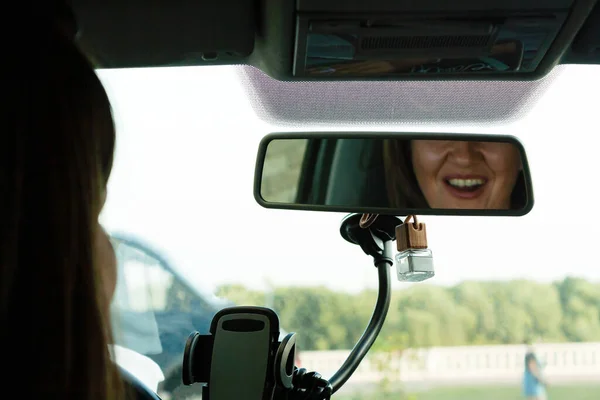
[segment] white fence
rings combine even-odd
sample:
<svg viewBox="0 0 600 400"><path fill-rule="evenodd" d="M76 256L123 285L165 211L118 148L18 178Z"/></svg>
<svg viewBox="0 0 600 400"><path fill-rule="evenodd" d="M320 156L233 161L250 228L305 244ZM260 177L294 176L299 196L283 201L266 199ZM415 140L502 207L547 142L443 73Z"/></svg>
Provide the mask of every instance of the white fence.
<svg viewBox="0 0 600 400"><path fill-rule="evenodd" d="M441 347L409 350L400 355L392 356L388 355L389 359L381 361L386 367L382 370L378 365L376 356L367 356L353 375L350 382L355 383L375 383L385 377L397 381L408 383L416 383L425 382L429 384L442 383L484 383L513 382L522 376L524 365L525 347L521 345L497 345L491 346ZM545 365L544 373L550 382L592 381L600 382L600 343L566 343L564 344L539 344L535 346L536 355ZM330 377L342 364L348 355L350 350L338 351L305 351L300 353L300 360L304 368L321 373L325 377Z"/></svg>

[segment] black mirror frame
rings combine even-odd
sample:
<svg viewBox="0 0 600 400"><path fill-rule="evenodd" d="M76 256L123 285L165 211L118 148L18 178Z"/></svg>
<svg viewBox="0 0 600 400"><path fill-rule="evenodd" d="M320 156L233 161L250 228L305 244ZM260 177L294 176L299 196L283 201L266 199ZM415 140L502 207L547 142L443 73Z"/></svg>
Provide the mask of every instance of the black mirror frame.
<svg viewBox="0 0 600 400"><path fill-rule="evenodd" d="M365 213L400 216L413 215L464 216L510 216L519 217L528 214L534 206L534 197L532 180L526 152L523 145L516 137L508 135L488 134L425 133L401 132L339 132L325 131L323 132L277 132L266 135L261 141L259 145L255 169L254 184L254 198L260 206L270 209L279 209L311 211L351 213ZM261 193L262 176L267 149L271 141L281 139L312 139L310 138L329 139L343 139L350 138L363 139L367 138L376 139L389 139L400 138L408 140L424 139L435 140L455 140L511 143L518 147L521 156L527 194L527 204L522 209L508 210L438 209L429 209L411 208L399 209L364 207L350 207L323 205L311 205L268 202L263 199Z"/></svg>

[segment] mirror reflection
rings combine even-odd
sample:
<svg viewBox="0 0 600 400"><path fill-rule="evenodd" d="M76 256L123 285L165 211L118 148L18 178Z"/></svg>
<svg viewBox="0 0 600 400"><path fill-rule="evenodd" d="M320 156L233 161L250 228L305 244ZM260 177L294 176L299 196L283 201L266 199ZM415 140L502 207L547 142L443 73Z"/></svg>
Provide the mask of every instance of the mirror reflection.
<svg viewBox="0 0 600 400"><path fill-rule="evenodd" d="M433 139L429 137L406 138L348 137L313 137L309 138L277 138L270 141L267 145L260 182L260 194L264 202L313 206L347 207L366 208L453 210L522 210L528 205L528 193L525 157L520 146L514 139L506 138L489 141L467 140L463 137L456 138Z"/></svg>

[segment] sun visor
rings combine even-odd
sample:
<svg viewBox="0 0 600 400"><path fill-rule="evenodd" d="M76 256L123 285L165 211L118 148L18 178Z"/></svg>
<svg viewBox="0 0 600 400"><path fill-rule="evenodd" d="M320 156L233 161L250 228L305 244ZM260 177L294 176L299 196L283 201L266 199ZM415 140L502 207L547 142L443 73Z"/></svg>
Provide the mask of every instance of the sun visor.
<svg viewBox="0 0 600 400"><path fill-rule="evenodd" d="M299 0L297 4L295 43L292 76L299 80L396 79L538 79L545 75L558 63L595 4L595 0L513 1L463 1L459 2L423 1L333 1Z"/></svg>
<svg viewBox="0 0 600 400"><path fill-rule="evenodd" d="M254 39L256 31L255 1L245 0L192 1L72 0L74 13L81 29L79 43L100 68L126 68L210 64L214 65L243 63L254 48Z"/></svg>
<svg viewBox="0 0 600 400"><path fill-rule="evenodd" d="M588 17L584 25L573 42L570 53L565 56L562 63L574 63L585 64L587 63L600 64L600 3L597 3L594 9Z"/></svg>

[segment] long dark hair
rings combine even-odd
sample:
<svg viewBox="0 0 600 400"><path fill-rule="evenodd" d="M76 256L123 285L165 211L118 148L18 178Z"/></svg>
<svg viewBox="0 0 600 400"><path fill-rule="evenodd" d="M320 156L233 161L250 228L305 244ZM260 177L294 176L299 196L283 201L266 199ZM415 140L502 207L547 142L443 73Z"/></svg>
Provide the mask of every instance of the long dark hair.
<svg viewBox="0 0 600 400"><path fill-rule="evenodd" d="M3 132L0 138L0 334L0 343L4 344L2 359L6 369L3 380L32 398L120 400L124 395L123 383L111 359L108 346L112 341L106 298L94 245L103 196L112 166L115 141L115 132L110 104L106 93L92 66L72 41L57 29L35 32L36 41L16 43L9 61L2 90L6 103L3 109Z"/></svg>
<svg viewBox="0 0 600 400"><path fill-rule="evenodd" d="M383 141L383 161L386 180L386 187L391 208L414 208L423 209L430 208L418 184L414 171L412 163L411 141L403 139L387 139ZM521 209L525 207L527 203L527 193L524 173L522 170L519 174L511 195L511 209Z"/></svg>
<svg viewBox="0 0 600 400"><path fill-rule="evenodd" d="M391 208L428 208L427 202L422 192L419 187L413 168L410 141L401 139L387 139L383 141L383 159L387 192Z"/></svg>

